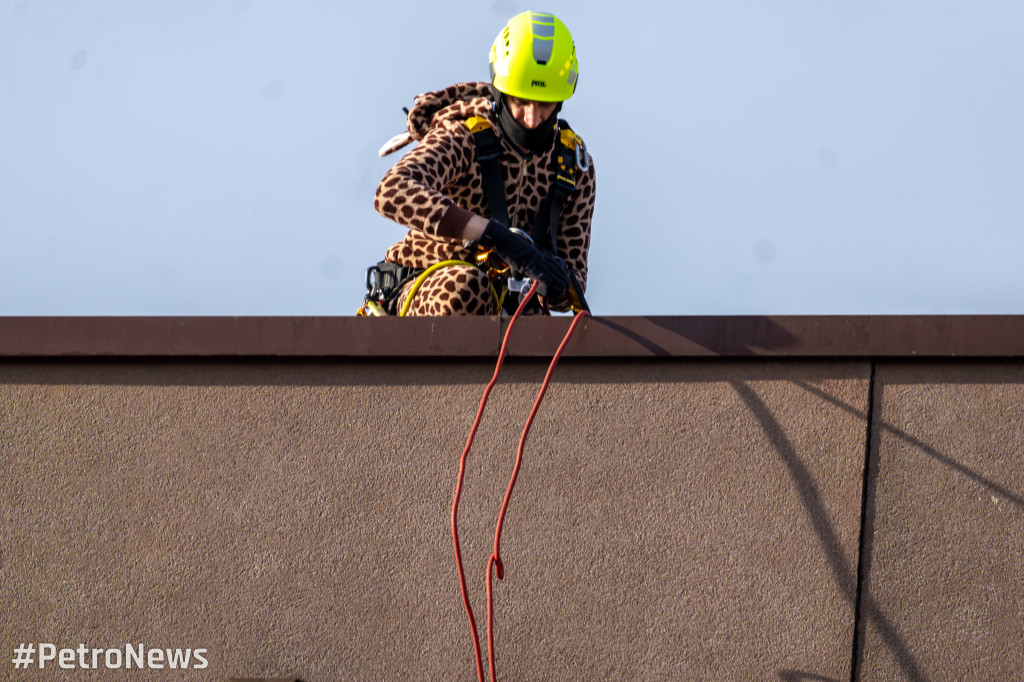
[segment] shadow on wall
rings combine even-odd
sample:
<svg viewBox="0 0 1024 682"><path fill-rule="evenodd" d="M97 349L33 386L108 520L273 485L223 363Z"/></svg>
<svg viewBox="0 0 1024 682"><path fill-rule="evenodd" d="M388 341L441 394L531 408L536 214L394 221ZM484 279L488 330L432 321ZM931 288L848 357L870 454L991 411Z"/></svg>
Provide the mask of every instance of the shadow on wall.
<svg viewBox="0 0 1024 682"><path fill-rule="evenodd" d="M670 317L644 317L643 320L708 351L713 355L754 355L767 350L780 350L793 346L797 339L789 332L768 317L756 317L744 318L742 341L738 335L735 320L728 317L715 317L687 319L685 329L680 326L682 318ZM677 355L677 351L665 347L650 337L641 334L607 318L595 317L593 323L612 330L629 339L656 356L668 357Z"/></svg>
<svg viewBox="0 0 1024 682"><path fill-rule="evenodd" d="M904 431L879 419L877 423L880 431L885 431L909 443L934 459L969 478L987 489L993 494L997 495L1010 502L1024 511L1024 497L993 481L939 451ZM853 407L838 400L815 387L802 381L794 381L797 386L860 418L865 416Z"/></svg>
<svg viewBox="0 0 1024 682"><path fill-rule="evenodd" d="M893 652L909 679L919 680L924 678L896 630L885 618L869 593L863 594L871 572L875 521L876 516L874 493L878 471L878 461L871 461L869 465L864 493L865 497L862 524L861 573L858 591L862 593L858 598L859 608L863 614L863 618L857 618L854 666L858 665L863 656L863 635L866 625L865 618L877 627L885 643ZM887 433L899 438L953 471L959 473L1020 509L1024 511L1024 497L984 476L901 429L878 418L882 406L876 402L881 399L872 385L868 415L803 381L794 381L795 385L845 411L869 422L871 441L868 446L872 452L878 452L882 434Z"/></svg>
<svg viewBox="0 0 1024 682"><path fill-rule="evenodd" d="M907 679L917 681L925 678L902 636L869 595L862 595L860 590L861 582L855 569L846 562L838 536L829 519L826 507L811 475L767 406L748 385L735 381L732 386L756 418L788 471L823 551L830 571L844 598L854 606L857 624L865 617L877 628L883 641L899 664ZM827 679L793 671L780 671L779 676L785 680L822 680ZM855 627L854 640L851 644L852 678L856 680L856 667L859 656L857 634L861 628Z"/></svg>

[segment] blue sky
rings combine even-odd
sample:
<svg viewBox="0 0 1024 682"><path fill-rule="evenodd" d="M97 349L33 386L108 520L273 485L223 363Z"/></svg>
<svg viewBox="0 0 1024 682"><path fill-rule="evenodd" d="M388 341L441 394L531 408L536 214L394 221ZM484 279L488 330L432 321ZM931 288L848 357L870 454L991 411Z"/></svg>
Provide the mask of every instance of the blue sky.
<svg viewBox="0 0 1024 682"><path fill-rule="evenodd" d="M596 315L1024 313L1024 4L1017 0L828 2L821 0L608 3L577 0L534 6L509 0L477 3L391 1L357 4L310 0L0 0L0 315L352 315L360 303L365 272L404 231L376 215L371 204L377 182L397 157L377 158L376 149L405 125L402 109L418 93L486 76L489 44L508 18L525 9L556 12L574 32L580 60L580 87L563 111L593 153L598 180L588 299Z"/></svg>

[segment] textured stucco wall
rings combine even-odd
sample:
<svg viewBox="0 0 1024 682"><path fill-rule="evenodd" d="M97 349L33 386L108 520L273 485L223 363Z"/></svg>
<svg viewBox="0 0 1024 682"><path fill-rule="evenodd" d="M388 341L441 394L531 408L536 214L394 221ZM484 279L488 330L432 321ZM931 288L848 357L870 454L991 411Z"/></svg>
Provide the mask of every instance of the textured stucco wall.
<svg viewBox="0 0 1024 682"><path fill-rule="evenodd" d="M861 665L862 679L995 680L1024 680L1024 367L1020 363L920 362L878 365L873 412L873 455L869 473L868 515L866 520Z"/></svg>
<svg viewBox="0 0 1024 682"><path fill-rule="evenodd" d="M497 664L502 679L873 680L1020 679L1024 653L1024 364L1010 360L805 359L563 359L531 434L501 543L507 578L495 584ZM95 647L205 648L208 669L132 671L131 680L298 676L302 680L474 679L472 648L455 572L448 521L459 456L493 362L488 359L42 359L0 361L0 678L125 680L127 671L13 670L13 648L24 642ZM478 626L484 631L484 569L519 436L546 367L540 360L512 359L492 395L468 468L459 524Z"/></svg>
<svg viewBox="0 0 1024 682"><path fill-rule="evenodd" d="M493 369L492 361L165 361L10 361L0 365L0 668L11 671L8 653L22 641L109 648L140 641L149 647L207 648L206 671L136 671L130 679L155 680L298 675L303 680L473 679L472 648L455 572L448 520L458 460L483 388ZM506 578L495 585L497 668L503 679L733 679L848 680L852 662L871 362L864 361L562 361L535 425L502 538ZM484 631L484 570L519 434L546 367L542 363L510 360L492 397L470 460L459 522L475 609ZM51 679L52 668L20 674L16 679ZM881 544L876 542L873 580L882 579ZM123 679L124 671L109 671L87 679Z"/></svg>

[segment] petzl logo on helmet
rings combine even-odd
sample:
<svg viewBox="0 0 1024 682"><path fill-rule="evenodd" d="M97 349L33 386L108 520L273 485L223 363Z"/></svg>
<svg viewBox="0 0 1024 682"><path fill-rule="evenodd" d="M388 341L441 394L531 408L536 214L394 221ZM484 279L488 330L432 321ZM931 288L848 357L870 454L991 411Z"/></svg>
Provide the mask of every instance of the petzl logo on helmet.
<svg viewBox="0 0 1024 682"><path fill-rule="evenodd" d="M531 87L547 87L545 81L539 80L533 80L531 83Z"/></svg>

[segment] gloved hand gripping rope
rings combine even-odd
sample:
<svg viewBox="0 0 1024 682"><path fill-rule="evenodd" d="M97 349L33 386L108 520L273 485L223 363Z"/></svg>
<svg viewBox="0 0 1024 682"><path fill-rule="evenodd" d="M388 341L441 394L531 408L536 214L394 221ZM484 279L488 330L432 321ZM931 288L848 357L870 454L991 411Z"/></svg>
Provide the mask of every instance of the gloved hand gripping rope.
<svg viewBox="0 0 1024 682"><path fill-rule="evenodd" d="M499 514L495 530L494 551L488 561L486 581L488 662L491 682L496 682L493 628L492 568L496 569L498 579L504 579L504 569L500 555L500 541L503 522L521 465L527 436L546 391L556 365L580 321L590 313L584 309L575 316L566 334L553 357L526 423L519 443L515 463ZM472 633L477 671L479 682L484 682L484 676L481 649L475 620L468 596L462 561L457 522L459 501L462 489L468 455L490 393L499 377L513 327L539 286L534 282L511 319L502 343L493 377L486 387L461 457L460 466L451 514L451 525L459 579L464 606L468 616Z"/></svg>

